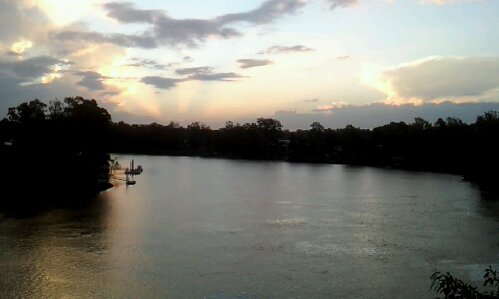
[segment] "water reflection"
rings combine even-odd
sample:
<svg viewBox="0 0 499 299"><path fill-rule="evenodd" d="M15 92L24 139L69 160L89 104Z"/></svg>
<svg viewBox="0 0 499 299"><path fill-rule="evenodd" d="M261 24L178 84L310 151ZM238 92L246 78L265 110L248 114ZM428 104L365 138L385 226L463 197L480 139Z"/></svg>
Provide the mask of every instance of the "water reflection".
<svg viewBox="0 0 499 299"><path fill-rule="evenodd" d="M91 294L96 286L102 285L102 275L98 272L103 261L101 254L109 248L105 232L108 222L109 205L105 199L108 195L102 194L102 198L71 210L50 210L30 219L6 219L0 223L0 263L3 274L0 280L1 295L7 298L26 298L59 297L59 295L75 296L79 294Z"/></svg>
<svg viewBox="0 0 499 299"><path fill-rule="evenodd" d="M127 189L123 184L102 194L89 205L75 210L53 210L32 219L0 221L0 266L5 274L0 276L0 292L7 297L39 298L46 297L236 298L423 298L432 296L428 292L429 275L435 270L448 270L471 279L485 265L498 263L499 223L497 219L498 208L490 201L481 201L479 191L455 176L332 165L317 165L138 156L134 158L147 170L136 178L138 184ZM129 161L132 157L120 156L120 161Z"/></svg>

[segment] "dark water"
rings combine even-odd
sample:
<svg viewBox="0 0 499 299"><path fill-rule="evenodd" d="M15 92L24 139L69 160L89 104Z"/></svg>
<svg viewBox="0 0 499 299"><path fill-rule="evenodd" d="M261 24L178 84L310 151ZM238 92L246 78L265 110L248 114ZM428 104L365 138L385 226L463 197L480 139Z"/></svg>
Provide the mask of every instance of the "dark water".
<svg viewBox="0 0 499 299"><path fill-rule="evenodd" d="M329 165L319 165L213 160L191 158L134 156L136 162L144 166L145 172L136 178L138 185L127 187L121 184L102 194L88 206L73 210L52 210L30 219L0 219L0 298L322 298L434 298L429 290L429 276L436 270L450 271L470 281L479 281L486 265L499 265L499 208L496 203L482 199L478 190L457 176ZM131 156L118 156L125 165Z"/></svg>

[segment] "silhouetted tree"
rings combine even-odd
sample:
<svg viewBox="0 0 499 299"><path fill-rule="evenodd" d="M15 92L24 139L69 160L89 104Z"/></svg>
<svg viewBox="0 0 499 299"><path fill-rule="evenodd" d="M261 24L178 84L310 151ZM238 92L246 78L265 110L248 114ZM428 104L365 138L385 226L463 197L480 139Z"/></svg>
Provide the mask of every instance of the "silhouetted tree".
<svg viewBox="0 0 499 299"><path fill-rule="evenodd" d="M0 205L17 206L37 206L62 200L69 194L74 198L93 194L109 186L108 180L109 168L108 163L109 157L107 153L108 131L111 120L109 113L104 109L99 107L95 100L86 100L80 97L67 98L62 102L57 101L51 102L47 110L47 105L38 100L31 101L9 109L6 119L2 122L10 127L10 134L2 136L2 143L9 139L9 146L3 148L2 163L9 175L4 178L6 198L4 196ZM24 187L27 181L30 188Z"/></svg>
<svg viewBox="0 0 499 299"><path fill-rule="evenodd" d="M436 271L431 277L432 283L431 288L439 294L443 294L445 299L495 299L499 298L499 273L490 266L485 269L484 281L483 286L492 288L491 290L479 291L477 287L470 285L455 277L448 272L444 274Z"/></svg>
<svg viewBox="0 0 499 299"><path fill-rule="evenodd" d="M282 124L277 120L270 118L258 118L256 125L259 137L259 144L258 146L261 158L269 159L273 158L278 157L280 152L281 152L279 140L282 135Z"/></svg>
<svg viewBox="0 0 499 299"><path fill-rule="evenodd" d="M9 108L7 116L9 121L20 124L25 125L29 125L38 122L45 121L45 114L47 105L43 103L40 100L36 99L27 103L23 103L18 106L14 108Z"/></svg>

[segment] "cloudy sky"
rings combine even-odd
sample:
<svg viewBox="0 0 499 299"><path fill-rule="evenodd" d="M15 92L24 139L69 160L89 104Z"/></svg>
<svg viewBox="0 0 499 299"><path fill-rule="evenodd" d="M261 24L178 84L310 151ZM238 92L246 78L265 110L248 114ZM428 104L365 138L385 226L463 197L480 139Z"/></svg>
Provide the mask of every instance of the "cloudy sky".
<svg viewBox="0 0 499 299"><path fill-rule="evenodd" d="M465 118L481 109L499 107L499 0L182 0L103 1L99 0L0 0L0 114L5 115L7 108L34 98L49 100L78 95L96 99L111 112L113 119L144 123L177 121L184 124L200 120L215 127L227 120L250 120L260 116L278 116L289 120L290 127L298 127L315 119L327 122L332 119L353 122L371 117L370 124L404 116L408 110L415 112L409 117L433 111L456 113Z"/></svg>

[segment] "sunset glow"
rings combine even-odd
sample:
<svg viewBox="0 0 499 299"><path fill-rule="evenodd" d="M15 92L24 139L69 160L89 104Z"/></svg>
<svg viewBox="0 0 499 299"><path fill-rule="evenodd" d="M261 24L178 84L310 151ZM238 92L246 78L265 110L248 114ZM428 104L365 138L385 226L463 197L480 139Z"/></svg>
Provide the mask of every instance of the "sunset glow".
<svg viewBox="0 0 499 299"><path fill-rule="evenodd" d="M499 42L497 13L499 9L498 1L438 1L402 0L390 1L302 0L250 0L243 4L225 0L213 4L195 0L182 2L148 0L131 2L39 0L5 1L5 15L21 15L25 18L5 19L15 31L0 36L1 63L9 65L0 70L0 80L11 82L0 94L5 100L3 111L22 99L35 97L36 85L32 85L29 91L21 87L30 82L43 83L45 101L75 94L98 99L113 113L113 118L142 122L201 121L217 125L227 119L246 120L288 110L312 120L338 103L343 107L384 103L388 105L439 103L447 101L456 103L473 102L498 102ZM483 85L460 77L468 69L472 69L477 78L489 78ZM460 88L451 88L456 83Z"/></svg>

